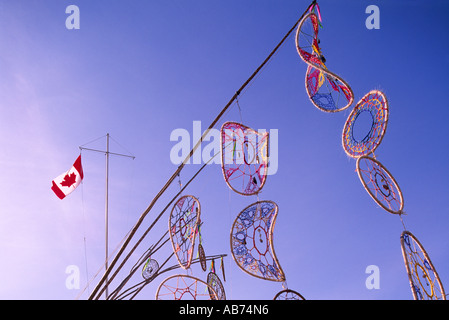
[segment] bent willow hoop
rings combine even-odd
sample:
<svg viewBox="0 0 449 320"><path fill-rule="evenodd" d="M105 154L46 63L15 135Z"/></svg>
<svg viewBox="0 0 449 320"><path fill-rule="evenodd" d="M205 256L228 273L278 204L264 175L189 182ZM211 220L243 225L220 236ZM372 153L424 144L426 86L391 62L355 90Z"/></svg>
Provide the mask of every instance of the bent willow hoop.
<svg viewBox="0 0 449 320"><path fill-rule="evenodd" d="M169 277L162 282L159 286L156 293L156 300L217 300L217 294L214 289L205 282L199 279L192 276L186 275L175 275Z"/></svg>
<svg viewBox="0 0 449 320"><path fill-rule="evenodd" d="M415 300L430 300L441 299L446 300L446 295L443 286L436 270L424 248L415 236L410 231L403 231L401 235L401 248L413 296Z"/></svg>
<svg viewBox="0 0 449 320"><path fill-rule="evenodd" d="M216 274L217 273L210 271L207 277L207 279L208 289L210 290L211 298L211 300L215 300L214 292L215 294L216 292L217 299L220 300L226 300L226 296L223 284L219 278ZM212 290L209 289L210 287Z"/></svg>
<svg viewBox="0 0 449 320"><path fill-rule="evenodd" d="M299 293L293 290L289 289L285 289L277 293L273 300L305 300L305 298Z"/></svg>
<svg viewBox="0 0 449 320"><path fill-rule="evenodd" d="M385 134L387 126L389 113L388 102L386 96L380 91L376 90L372 90L363 97L357 104L349 116L344 126L342 134L342 145L347 155L354 158L368 155L374 152L381 142ZM354 138L354 126L359 116L366 111L371 117L371 126L367 134L362 139Z"/></svg>
<svg viewBox="0 0 449 320"><path fill-rule="evenodd" d="M404 202L402 193L396 181L389 171L378 161L368 156L363 156L359 158L358 157L356 165L358 175L364 187L377 204L387 211L394 214L400 214L403 212Z"/></svg>
<svg viewBox="0 0 449 320"><path fill-rule="evenodd" d="M354 95L350 86L339 76L327 69L325 62L326 60L323 55L319 46L318 32L319 28L318 22L318 18L315 13L311 12L302 19L298 26L296 34L296 46L298 53L302 60L308 64L305 80L305 86L309 97L312 103L320 110L326 112L338 112L346 109L353 103Z"/></svg>
<svg viewBox="0 0 449 320"><path fill-rule="evenodd" d="M278 210L278 206L273 201L259 201L245 208L236 218L231 229L231 252L234 259L237 264L242 270L251 275L266 280L281 282L285 280L285 276L283 271L275 254L273 246L273 231Z"/></svg>
<svg viewBox="0 0 449 320"><path fill-rule="evenodd" d="M182 268L187 269L189 268L192 260L196 236L196 232L200 216L200 204L197 198L191 195L187 195L180 198L173 207L169 219L169 232L174 252L179 263Z"/></svg>
<svg viewBox="0 0 449 320"><path fill-rule="evenodd" d="M234 191L242 195L247 196L256 194L260 192L266 182L268 167L268 151L269 135L267 132L261 133L239 123L233 122L225 122L221 129L221 144L222 170L224 178L228 186Z"/></svg>

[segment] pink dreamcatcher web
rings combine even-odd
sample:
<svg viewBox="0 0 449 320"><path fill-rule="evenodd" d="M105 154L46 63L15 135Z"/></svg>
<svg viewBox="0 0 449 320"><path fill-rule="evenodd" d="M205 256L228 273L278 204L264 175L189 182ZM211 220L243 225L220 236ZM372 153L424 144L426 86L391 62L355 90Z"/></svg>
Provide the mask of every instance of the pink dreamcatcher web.
<svg viewBox="0 0 449 320"><path fill-rule="evenodd" d="M269 133L260 133L248 127L236 122L225 122L221 129L221 144L222 170L224 178L228 186L234 191L244 196L254 195L260 192L266 182L268 167L268 153Z"/></svg>
<svg viewBox="0 0 449 320"><path fill-rule="evenodd" d="M302 60L308 64L305 80L305 87L310 100L320 110L326 112L338 112L346 109L353 103L354 97L351 87L339 76L329 70L325 64L326 60L323 55L320 46L320 40L318 39L319 25L319 18L314 12L310 12L299 23L296 34L296 45L297 51ZM312 7L317 9L317 6Z"/></svg>
<svg viewBox="0 0 449 320"><path fill-rule="evenodd" d="M192 260L195 242L200 215L200 203L196 197L189 195L185 195L178 200L172 209L169 220L169 232L172 245L174 251L177 259L181 267L185 269L189 268Z"/></svg>

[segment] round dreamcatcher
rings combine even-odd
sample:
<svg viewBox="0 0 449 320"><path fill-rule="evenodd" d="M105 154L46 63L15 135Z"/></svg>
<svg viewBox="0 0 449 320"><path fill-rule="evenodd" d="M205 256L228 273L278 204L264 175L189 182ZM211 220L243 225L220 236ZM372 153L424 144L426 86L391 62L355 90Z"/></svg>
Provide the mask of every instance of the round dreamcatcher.
<svg viewBox="0 0 449 320"><path fill-rule="evenodd" d="M273 300L305 300L305 298L299 293L293 290L289 289L285 289L277 293Z"/></svg>
<svg viewBox="0 0 449 320"><path fill-rule="evenodd" d="M416 237L410 231L403 231L401 235L401 247L404 260L413 296L415 300L430 300L441 299L446 300L446 295L440 279L426 251Z"/></svg>
<svg viewBox="0 0 449 320"><path fill-rule="evenodd" d="M396 181L389 171L378 161L368 156L363 156L357 159L356 168L357 166L357 172L363 185L372 198L385 210L394 214L400 214L403 212L404 204L402 193Z"/></svg>
<svg viewBox="0 0 449 320"><path fill-rule="evenodd" d="M296 34L296 46L298 53L302 60L308 64L305 80L305 85L307 93L312 103L320 110L326 112L338 112L344 110L350 106L354 99L354 95L350 86L339 76L327 69L325 64L326 60L323 55L320 46L320 41L318 37L319 25L319 18L314 12L310 12L299 23Z"/></svg>
<svg viewBox="0 0 449 320"><path fill-rule="evenodd" d="M180 198L173 207L169 219L169 232L174 252L181 267L185 269L189 268L192 260L197 228L200 217L200 204L197 198L191 195L187 195Z"/></svg>
<svg viewBox="0 0 449 320"><path fill-rule="evenodd" d="M236 122L225 122L221 129L221 142L222 170L226 183L233 191L246 196L257 194L263 187L267 178L268 164L268 151L269 133L260 133L248 127Z"/></svg>
<svg viewBox="0 0 449 320"><path fill-rule="evenodd" d="M173 275L164 280L159 286L156 293L156 300L217 300L217 294L214 289L210 287L207 283L199 279L192 276L186 275Z"/></svg>
<svg viewBox="0 0 449 320"><path fill-rule="evenodd" d="M363 97L357 104L349 116L345 124L342 135L342 144L346 154L351 157L356 158L370 154L374 152L381 142L385 133L387 126L389 111L386 96L380 91L376 90L372 90ZM358 118L362 113L367 113L371 118L371 124L367 133L363 137L356 137L354 134L354 128Z"/></svg>
<svg viewBox="0 0 449 320"><path fill-rule="evenodd" d="M267 280L281 282L285 280L285 276L283 271L275 254L273 246L273 231L278 210L278 206L273 201L259 201L243 209L234 221L231 231L231 253L238 266L244 271L249 274L256 277Z"/></svg>
<svg viewBox="0 0 449 320"><path fill-rule="evenodd" d="M154 259L148 258L148 259L144 266L142 270L142 275L145 280L149 280L153 278L156 274L159 269L159 265L157 261Z"/></svg>

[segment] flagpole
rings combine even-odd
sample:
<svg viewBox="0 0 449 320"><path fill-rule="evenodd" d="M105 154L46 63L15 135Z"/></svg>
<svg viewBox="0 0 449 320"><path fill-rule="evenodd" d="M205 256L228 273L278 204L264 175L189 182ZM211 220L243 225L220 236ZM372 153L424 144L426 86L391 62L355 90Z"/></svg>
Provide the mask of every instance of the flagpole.
<svg viewBox="0 0 449 320"><path fill-rule="evenodd" d="M135 158L134 156L130 155L115 153L109 151L109 140L110 136L108 132L106 135L107 139L106 144L106 151L87 148L80 146L79 149L84 150L97 152L104 153L106 157L105 170L105 273L107 276L108 266L108 193L109 185L108 187L109 181L109 155L113 155L131 158L134 160ZM107 300L108 294L108 288L106 284L105 296ZM108 284L108 282L106 276L106 280Z"/></svg>

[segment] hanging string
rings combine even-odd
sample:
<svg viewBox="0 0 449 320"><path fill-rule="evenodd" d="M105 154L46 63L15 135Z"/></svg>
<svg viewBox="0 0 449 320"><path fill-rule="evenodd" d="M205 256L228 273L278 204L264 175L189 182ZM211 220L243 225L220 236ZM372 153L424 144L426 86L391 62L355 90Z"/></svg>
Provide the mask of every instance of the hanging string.
<svg viewBox="0 0 449 320"><path fill-rule="evenodd" d="M224 266L223 255L221 258L220 266L222 273L223 279L226 283L225 271Z"/></svg>
<svg viewBox="0 0 449 320"><path fill-rule="evenodd" d="M90 294L89 278L88 265L87 250L86 229L86 222L85 211L84 190L84 183L82 179L81 181L81 188L82 208L83 216L82 220L83 228L83 242L84 250L85 268L88 294ZM82 152L80 149L80 157Z"/></svg>
<svg viewBox="0 0 449 320"><path fill-rule="evenodd" d="M402 215L406 214L402 212L398 214L400 215L399 216L404 229L404 230L408 230L407 229L404 222L402 218Z"/></svg>
<svg viewBox="0 0 449 320"><path fill-rule="evenodd" d="M243 125L242 113L238 98L239 94L240 96L240 91L237 91L236 102L237 105L239 110L240 119L240 123L242 123Z"/></svg>

